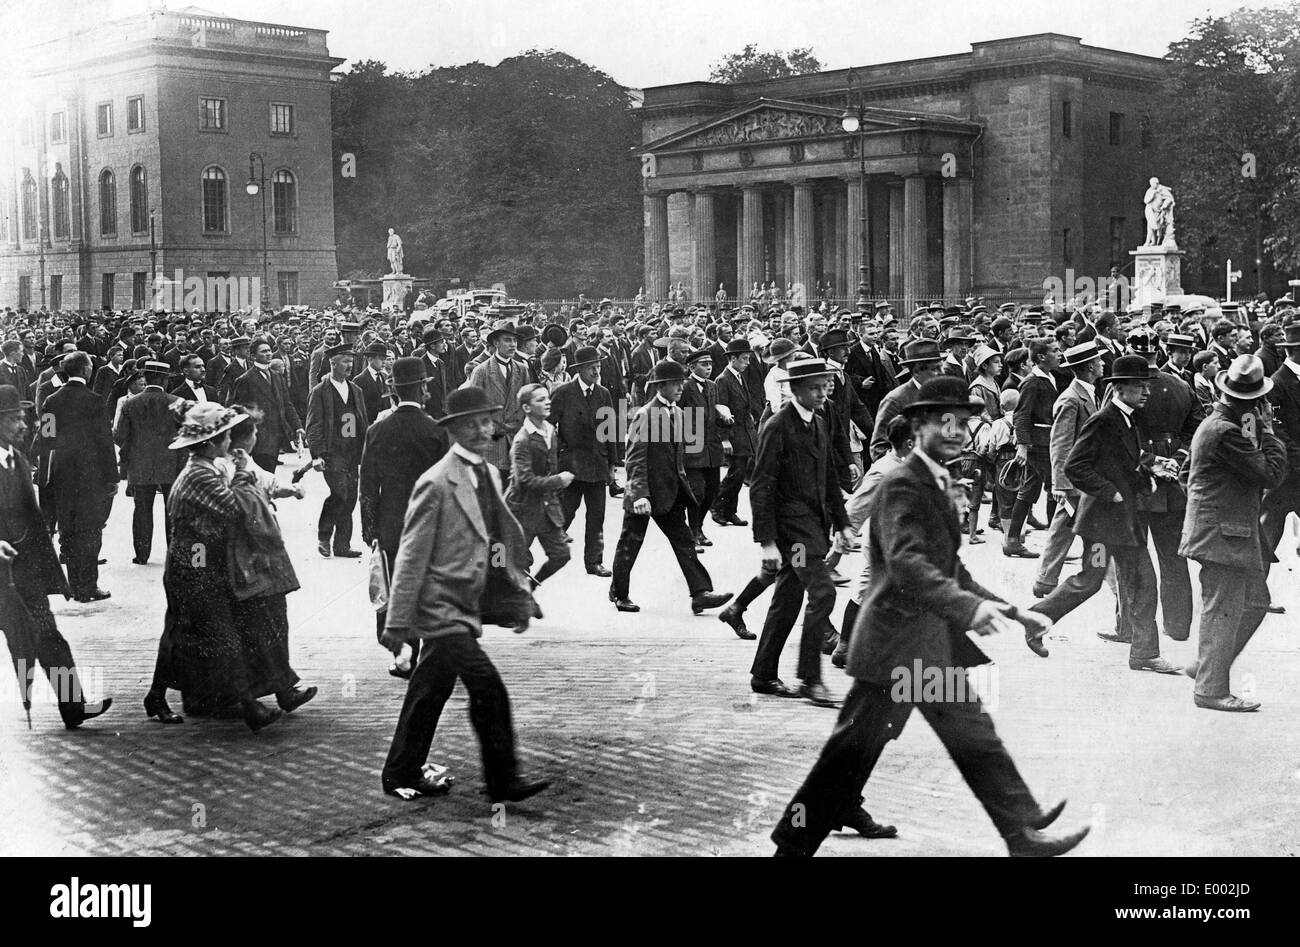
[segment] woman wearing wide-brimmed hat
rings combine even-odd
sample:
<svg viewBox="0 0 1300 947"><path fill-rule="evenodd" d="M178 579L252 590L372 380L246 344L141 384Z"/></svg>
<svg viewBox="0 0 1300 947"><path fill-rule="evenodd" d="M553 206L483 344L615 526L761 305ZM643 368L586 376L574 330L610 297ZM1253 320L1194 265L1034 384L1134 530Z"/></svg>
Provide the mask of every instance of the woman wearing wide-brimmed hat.
<svg viewBox="0 0 1300 947"><path fill-rule="evenodd" d="M176 438L169 447L190 452L188 461L174 483L167 503L173 526L162 580L167 600L167 614L153 682L144 702L147 714L165 723L180 723L183 719L168 706L164 695L169 687L183 692L185 711L198 715L218 715L234 704L250 729L259 730L279 717L281 711L265 707L254 697L234 612L235 602L227 562L230 529L243 514L235 489L253 489L253 477L242 458L236 458L233 481L228 483L214 461L228 454L231 430L247 416L219 404L178 402L174 409L185 412Z"/></svg>

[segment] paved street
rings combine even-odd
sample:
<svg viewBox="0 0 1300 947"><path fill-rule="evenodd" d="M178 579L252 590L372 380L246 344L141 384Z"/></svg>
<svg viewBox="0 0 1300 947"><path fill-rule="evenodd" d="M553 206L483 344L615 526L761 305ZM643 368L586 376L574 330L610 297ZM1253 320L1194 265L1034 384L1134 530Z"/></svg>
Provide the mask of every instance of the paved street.
<svg viewBox="0 0 1300 947"><path fill-rule="evenodd" d="M448 705L431 757L458 775L451 796L405 804L379 792L379 773L404 691L375 642L363 560L321 560L314 551L314 527L325 485L311 473L306 501L282 501L280 516L304 588L289 597L294 667L322 691L314 702L256 736L238 722L196 721L169 728L147 720L139 704L151 675L163 611L161 518L151 565L130 565L130 500L118 495L105 541L102 585L114 594L105 604L53 603L80 664L118 701L110 713L74 733L64 732L47 690L39 696L29 733L8 678L0 711L0 854L343 854L768 855L770 829L831 729L834 711L749 693L747 672L754 648L710 616L692 617L683 581L661 536L652 530L634 574L631 595L643 608L638 615L619 615L606 600L607 581L584 574L580 556L538 593L547 617L521 636L490 627L483 642L510 690L525 769L554 779L551 791L494 814L483 793L478 752L461 687ZM1113 603L1106 590L1055 629L1048 661L1032 655L1016 635L981 641L997 662L995 714L1000 733L1041 802L1070 798L1062 826L1094 819L1094 832L1079 851L1087 855L1295 855L1300 849L1300 751L1295 536L1289 529L1271 585L1289 614L1269 617L1233 672L1236 692L1252 690L1264 709L1253 716L1196 710L1189 679L1128 671L1125 648L1095 638L1113 625ZM889 747L868 788L869 811L901 830L892 842L832 835L823 855L999 855L1005 849L925 722L914 715L897 744ZM710 527L716 545L703 556L719 590L739 591L759 562L749 529ZM967 548L966 559L979 580L1024 602L1035 563L1002 558L992 532L989 544ZM611 502L606 529L608 566L621 519L621 507ZM1183 663L1195 654L1191 643L1161 642L1166 656ZM826 661L828 685L842 695L849 681ZM757 632L770 596L763 595L748 614ZM781 669L792 681L797 629Z"/></svg>

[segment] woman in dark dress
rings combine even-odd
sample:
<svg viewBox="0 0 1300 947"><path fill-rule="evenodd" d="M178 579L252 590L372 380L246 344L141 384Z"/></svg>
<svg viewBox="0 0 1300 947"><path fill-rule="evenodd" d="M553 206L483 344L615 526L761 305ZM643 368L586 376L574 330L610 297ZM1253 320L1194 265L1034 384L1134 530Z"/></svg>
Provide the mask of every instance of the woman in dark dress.
<svg viewBox="0 0 1300 947"><path fill-rule="evenodd" d="M171 449L189 449L189 459L174 483L167 503L172 527L164 573L167 613L153 683L144 703L147 714L166 723L183 722L167 705L164 694L168 687L181 691L186 713L215 716L235 705L250 729L259 730L278 719L282 711L261 705L253 692L250 670L241 642L227 562L228 535L243 511L234 491L252 488L253 475L238 458L232 484L227 481L214 462L228 453L231 429L245 417L218 404L178 402L178 407L189 405Z"/></svg>

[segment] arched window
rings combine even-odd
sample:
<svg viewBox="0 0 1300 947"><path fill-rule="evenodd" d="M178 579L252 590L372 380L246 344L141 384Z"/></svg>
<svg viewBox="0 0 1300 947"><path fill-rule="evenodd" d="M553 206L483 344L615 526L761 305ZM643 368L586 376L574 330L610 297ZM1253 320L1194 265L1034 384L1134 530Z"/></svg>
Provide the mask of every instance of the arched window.
<svg viewBox="0 0 1300 947"><path fill-rule="evenodd" d="M129 180L129 190L131 229L133 233L147 233L149 224L148 203L148 196L145 171L141 166L136 166L131 169Z"/></svg>
<svg viewBox="0 0 1300 947"><path fill-rule="evenodd" d="M21 229L23 240L34 240L37 236L37 185L29 169L24 168L21 189Z"/></svg>
<svg viewBox="0 0 1300 947"><path fill-rule="evenodd" d="M53 227L54 237L58 239L68 239L70 235L70 218L69 187L68 178L60 167L56 166L56 173L53 179L51 192Z"/></svg>
<svg viewBox="0 0 1300 947"><path fill-rule="evenodd" d="M203 229L205 233L223 233L227 231L227 180L225 172L217 166L210 166L203 171L201 184L202 196Z"/></svg>
<svg viewBox="0 0 1300 947"><path fill-rule="evenodd" d="M105 168L99 178L99 193L100 225L101 235L108 236L116 235L117 216L115 176L111 170Z"/></svg>
<svg viewBox="0 0 1300 947"><path fill-rule="evenodd" d="M278 234L294 233L297 229L296 184L293 174L287 170L278 170L272 177L272 196L274 232Z"/></svg>

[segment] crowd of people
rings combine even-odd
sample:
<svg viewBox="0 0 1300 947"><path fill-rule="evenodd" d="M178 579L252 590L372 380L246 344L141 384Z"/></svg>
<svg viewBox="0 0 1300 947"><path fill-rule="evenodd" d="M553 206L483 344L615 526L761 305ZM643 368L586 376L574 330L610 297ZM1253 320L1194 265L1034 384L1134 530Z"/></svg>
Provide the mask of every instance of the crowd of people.
<svg viewBox="0 0 1300 947"><path fill-rule="evenodd" d="M46 600L58 592L90 604L110 597L99 584L103 529L122 480L132 501L133 563L153 556L156 498L162 497L166 616L145 712L166 724L182 723L166 692L179 691L184 715L241 718L256 731L315 697L289 666L287 596L299 586L276 520L276 501L304 496L297 480L315 468L330 490L319 512L316 555L356 559L355 520L372 555L378 638L408 689L382 776L383 791L406 799L447 793L454 778L427 760L439 716L458 679L467 687L491 799L521 801L548 785L519 771L506 685L478 641L485 623L524 632L542 613L533 592L563 569L579 547L587 574L609 579L608 598L617 613L638 612L631 578L651 521L670 543L695 615L711 610L739 639L758 640L749 680L754 693L841 708L834 734L773 834L780 855L812 855L828 833L845 826L871 838L897 834L862 809L863 788L879 756L915 705L936 731L1014 854L1054 855L1076 846L1088 830L1053 837L1045 831L1062 809L1036 804L975 696L916 705L890 695L896 668L970 669L988 660L964 634L1022 627L1027 647L1046 659L1048 628L1108 584L1119 606L1104 639L1127 644L1129 669L1193 677L1197 707L1250 712L1259 704L1231 694L1230 667L1273 605L1265 582L1289 512L1300 512L1300 319L1289 296L1259 308L1073 307L934 303L900 316L888 302L804 311L763 297L743 306L589 302L556 313L537 304L451 315L439 310L290 309L274 314L4 312L0 391L0 553L37 631L32 657L52 676L75 666ZM957 552L1001 533L1001 556L1037 560L1037 573L1021 607L973 581ZM758 547L755 575L737 595L717 590L702 558L717 528L749 528ZM1192 635L1191 559L1201 564L1198 659L1185 669L1161 657L1158 611L1169 639ZM68 728L110 709L77 693L58 694ZM855 680L842 707L823 682L823 656ZM779 660L803 609L794 685L781 680ZM605 554L606 498L623 503L612 559ZM746 610L770 587L772 600L758 634L746 626ZM839 572L844 560L862 556L857 580ZM851 587L838 629L833 620L841 588ZM1063 578L1079 537L1079 572ZM583 535L567 532L582 509ZM740 517L745 489L752 523Z"/></svg>

